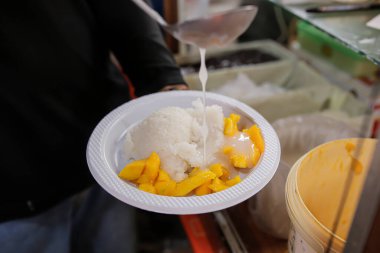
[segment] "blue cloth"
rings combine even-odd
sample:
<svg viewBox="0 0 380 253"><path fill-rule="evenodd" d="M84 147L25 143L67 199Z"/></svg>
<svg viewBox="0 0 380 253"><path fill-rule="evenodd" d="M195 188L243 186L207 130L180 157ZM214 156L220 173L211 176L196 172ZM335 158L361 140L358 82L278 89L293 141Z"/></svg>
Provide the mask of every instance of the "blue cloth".
<svg viewBox="0 0 380 253"><path fill-rule="evenodd" d="M67 253L71 252L88 253L127 253L136 251L136 234L135 219L136 213L134 208L118 200L107 193L98 186L95 186L82 193L68 199L44 213L38 215L34 217L17 220L8 221L0 224L0 253Z"/></svg>

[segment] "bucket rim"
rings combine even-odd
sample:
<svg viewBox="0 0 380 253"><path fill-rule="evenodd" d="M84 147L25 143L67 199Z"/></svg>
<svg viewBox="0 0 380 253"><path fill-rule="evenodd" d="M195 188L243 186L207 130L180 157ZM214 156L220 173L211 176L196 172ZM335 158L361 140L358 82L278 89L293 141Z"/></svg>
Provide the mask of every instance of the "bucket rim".
<svg viewBox="0 0 380 253"><path fill-rule="evenodd" d="M288 177L286 184L285 192L286 196L286 206L289 217L291 221L291 225L297 234L298 232L302 238L310 245L311 245L313 249L321 249L317 252L323 252L325 247L323 240L314 235L317 233L311 232L313 233L308 232L311 228L307 229L302 222L304 219L297 218L297 211L294 207L297 201L293 196L293 199L290 198L291 195L295 195L295 190L294 180L292 180ZM302 157L298 159L292 167L291 171L289 172L289 176L292 174L295 174L294 168L298 166L300 162ZM313 225L312 222L307 222L309 227Z"/></svg>

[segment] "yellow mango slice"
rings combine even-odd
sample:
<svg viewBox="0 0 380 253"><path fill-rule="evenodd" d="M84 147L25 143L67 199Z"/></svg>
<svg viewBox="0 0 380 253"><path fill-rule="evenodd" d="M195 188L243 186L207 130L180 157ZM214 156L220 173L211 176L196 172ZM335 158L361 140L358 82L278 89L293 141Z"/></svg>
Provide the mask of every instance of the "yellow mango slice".
<svg viewBox="0 0 380 253"><path fill-rule="evenodd" d="M223 182L223 181L218 178L214 178L216 179L213 179L211 183L208 187L214 192L218 192L226 189L230 187Z"/></svg>
<svg viewBox="0 0 380 253"><path fill-rule="evenodd" d="M167 182L172 180L167 172L161 169L160 168L158 176L156 180L158 182Z"/></svg>
<svg viewBox="0 0 380 253"><path fill-rule="evenodd" d="M240 115L231 113L229 118L225 118L224 121L224 135L229 136L234 136L238 131L238 123L240 119Z"/></svg>
<svg viewBox="0 0 380 253"><path fill-rule="evenodd" d="M211 193L212 191L209 187L210 183L211 185L211 180L208 180L208 181L202 184L202 185L195 189L195 195L200 196L206 195Z"/></svg>
<svg viewBox="0 0 380 253"><path fill-rule="evenodd" d="M222 166L223 175L219 178L224 181L228 180L230 175L230 172L227 168L223 167Z"/></svg>
<svg viewBox="0 0 380 253"><path fill-rule="evenodd" d="M234 128L234 124L231 118L225 118L224 121L224 135L228 136L232 137L231 136L235 135L235 133L236 133Z"/></svg>
<svg viewBox="0 0 380 253"><path fill-rule="evenodd" d="M145 167L146 162L144 161L146 160L137 160L128 164L120 171L119 176L121 179L132 181L138 179L142 173Z"/></svg>
<svg viewBox="0 0 380 253"><path fill-rule="evenodd" d="M141 179L139 177L138 183L145 183L146 178L148 179L150 183L153 183L156 179L159 173L160 161L160 159L157 153L153 152L152 153L146 160L146 164L145 168L141 177L143 177L143 181L139 180Z"/></svg>
<svg viewBox="0 0 380 253"><path fill-rule="evenodd" d="M154 186L152 184L148 183L142 183L144 184L140 184L138 188L143 191L148 192L154 194L156 194L156 190Z"/></svg>
<svg viewBox="0 0 380 253"><path fill-rule="evenodd" d="M237 168L241 168L243 169L248 168L248 164L247 157L245 155L239 154L234 154L230 157L231 163L232 165Z"/></svg>
<svg viewBox="0 0 380 253"><path fill-rule="evenodd" d="M229 155L233 153L234 152L234 148L231 146L226 146L222 148L222 152L227 155Z"/></svg>
<svg viewBox="0 0 380 253"><path fill-rule="evenodd" d="M241 182L241 179L239 175L236 176L232 179L226 181L225 183L227 186L231 186L235 185L240 182Z"/></svg>
<svg viewBox="0 0 380 253"><path fill-rule="evenodd" d="M234 128L235 126L237 131L238 130L237 125L240 119L240 115L232 113L231 112L230 117L231 119L234 124Z"/></svg>
<svg viewBox="0 0 380 253"><path fill-rule="evenodd" d="M135 183L140 184L148 184L148 183L152 184L152 181L150 177L146 174L142 174L136 181L135 179Z"/></svg>
<svg viewBox="0 0 380 253"><path fill-rule="evenodd" d="M197 174L201 171L199 167L195 167L189 174L189 177L195 176Z"/></svg>
<svg viewBox="0 0 380 253"><path fill-rule="evenodd" d="M217 177L221 177L223 174L223 169L221 164L219 163L215 164L213 164L209 167L210 171L212 171L216 176Z"/></svg>
<svg viewBox="0 0 380 253"><path fill-rule="evenodd" d="M184 196L188 194L196 188L200 186L204 183L211 179L213 179L217 176L214 173L208 170L201 170L200 172L195 175L191 177L189 177L178 183L177 184L174 194L174 196Z"/></svg>
<svg viewBox="0 0 380 253"><path fill-rule="evenodd" d="M262 136L261 131L257 125L253 125L248 129L243 130L250 138L253 143L257 146L261 154L264 150L264 140Z"/></svg>
<svg viewBox="0 0 380 253"><path fill-rule="evenodd" d="M251 157L251 161L253 166L255 166L258 162L260 158L261 154L261 153L258 147L256 146L254 146L254 151Z"/></svg>
<svg viewBox="0 0 380 253"><path fill-rule="evenodd" d="M160 195L169 196L173 196L176 186L176 182L173 180L169 180L171 181L164 181L156 182L154 186L156 190L156 193Z"/></svg>

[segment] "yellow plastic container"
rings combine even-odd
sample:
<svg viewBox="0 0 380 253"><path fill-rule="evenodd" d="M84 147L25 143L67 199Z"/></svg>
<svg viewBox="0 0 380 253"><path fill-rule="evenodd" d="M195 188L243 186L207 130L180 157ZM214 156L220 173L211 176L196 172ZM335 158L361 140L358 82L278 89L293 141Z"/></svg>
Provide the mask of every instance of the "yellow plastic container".
<svg viewBox="0 0 380 253"><path fill-rule="evenodd" d="M306 154L295 163L288 176L286 186L286 199L287 209L292 225L289 235L288 247L290 252L306 252L310 253L315 252L326 252L330 238L333 238L331 252L343 252L345 244L359 198L376 145L376 139L365 139L354 138L333 141L321 145L315 148ZM348 177L352 179L345 204L336 229L335 233L332 232L337 214L339 205L343 195L344 187Z"/></svg>

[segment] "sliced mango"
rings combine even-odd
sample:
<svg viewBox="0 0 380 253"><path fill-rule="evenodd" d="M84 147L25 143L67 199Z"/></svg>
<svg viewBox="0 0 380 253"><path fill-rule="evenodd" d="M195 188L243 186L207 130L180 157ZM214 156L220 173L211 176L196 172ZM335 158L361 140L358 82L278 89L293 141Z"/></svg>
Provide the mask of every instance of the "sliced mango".
<svg viewBox="0 0 380 253"><path fill-rule="evenodd" d="M178 183L177 184L174 194L174 196L185 196L195 189L196 188L200 186L204 183L211 179L213 179L217 176L214 173L208 170L201 170L200 172L195 175L191 177L189 177Z"/></svg>
<svg viewBox="0 0 380 253"><path fill-rule="evenodd" d="M240 115L234 114L230 114L230 117L224 119L224 135L228 136L230 137L235 135L238 131L238 125L237 125L240 119Z"/></svg>
<svg viewBox="0 0 380 253"><path fill-rule="evenodd" d="M145 183L147 178L148 180L148 182L153 183L156 179L159 173L160 161L160 159L157 153L153 152L152 153L146 160L146 165L142 175L140 176L144 178L141 181L139 177L138 183Z"/></svg>
<svg viewBox="0 0 380 253"><path fill-rule="evenodd" d="M217 177L221 177L223 174L223 166L219 163L215 163L217 164L213 164L209 167L210 171L212 171L216 176Z"/></svg>
<svg viewBox="0 0 380 253"><path fill-rule="evenodd" d="M264 150L264 140L262 136L260 128L256 125L254 125L247 129L243 130L250 138L253 143L257 146L261 154Z"/></svg>
<svg viewBox="0 0 380 253"><path fill-rule="evenodd" d="M243 169L248 168L248 161L246 156L241 154L234 154L230 157L231 163L232 165L237 168L241 168Z"/></svg>
<svg viewBox="0 0 380 253"><path fill-rule="evenodd" d="M236 176L232 179L226 181L225 183L227 186L231 186L235 185L240 182L241 182L241 179L239 175Z"/></svg>
<svg viewBox="0 0 380 253"><path fill-rule="evenodd" d="M152 184L148 183L142 183L144 184L139 184L139 187L138 187L140 190L154 194L156 194L156 190L154 186Z"/></svg>
<svg viewBox="0 0 380 253"><path fill-rule="evenodd" d="M229 155L233 153L234 151L234 147L230 146L226 146L222 148L222 152L227 155Z"/></svg>
<svg viewBox="0 0 380 253"><path fill-rule="evenodd" d="M252 155L251 158L251 162L254 167L258 162L260 158L261 154L259 148L256 146L254 146L254 150Z"/></svg>
<svg viewBox="0 0 380 253"><path fill-rule="evenodd" d="M223 182L223 181L218 178L214 178L216 179L213 179L211 183L208 187L214 192L218 192L226 189L230 187Z"/></svg>
<svg viewBox="0 0 380 253"><path fill-rule="evenodd" d="M225 118L224 121L224 135L232 137L235 133L232 119L230 118Z"/></svg>
<svg viewBox="0 0 380 253"><path fill-rule="evenodd" d="M126 165L123 169L119 174L119 177L125 180L133 181L134 180L138 179L142 173L145 167L146 162L144 161L146 160L136 160Z"/></svg>
<svg viewBox="0 0 380 253"><path fill-rule="evenodd" d="M160 168L158 176L156 180L158 182L167 182L172 180L167 172L161 169Z"/></svg>
<svg viewBox="0 0 380 253"><path fill-rule="evenodd" d="M207 181L197 188L195 189L195 193L197 196L201 196L206 195L212 193L212 191L209 187L210 183L211 185L211 180L209 180Z"/></svg>
<svg viewBox="0 0 380 253"><path fill-rule="evenodd" d="M237 127L237 125L240 120L240 115L232 113L231 112L230 117L231 119L234 124L234 127L237 129L235 130L239 129Z"/></svg>
<svg viewBox="0 0 380 253"><path fill-rule="evenodd" d="M152 184L153 182L150 177L146 174L142 174L136 181L135 179L135 183L140 184L148 184L148 183Z"/></svg>
<svg viewBox="0 0 380 253"><path fill-rule="evenodd" d="M173 180L169 180L171 181L164 181L156 182L154 185L157 194L167 196L173 196L176 186L176 182Z"/></svg>
<svg viewBox="0 0 380 253"><path fill-rule="evenodd" d="M195 176L197 174L201 171L199 167L195 167L189 174L189 177Z"/></svg>
<svg viewBox="0 0 380 253"><path fill-rule="evenodd" d="M219 178L224 181L228 180L230 175L230 172L227 168L223 167L222 166L223 175Z"/></svg>

